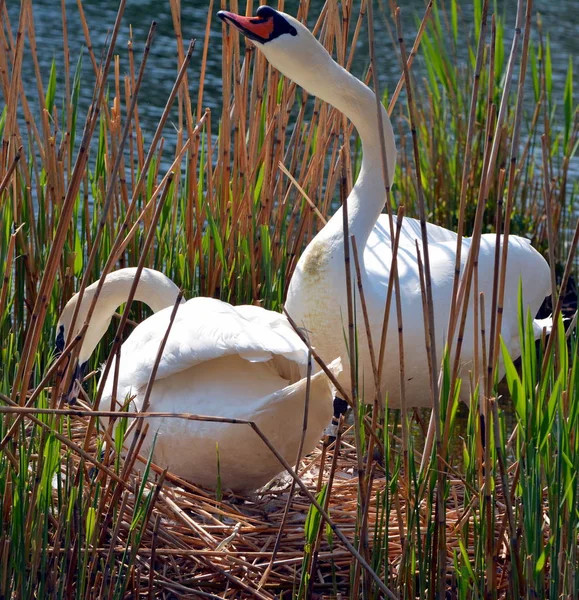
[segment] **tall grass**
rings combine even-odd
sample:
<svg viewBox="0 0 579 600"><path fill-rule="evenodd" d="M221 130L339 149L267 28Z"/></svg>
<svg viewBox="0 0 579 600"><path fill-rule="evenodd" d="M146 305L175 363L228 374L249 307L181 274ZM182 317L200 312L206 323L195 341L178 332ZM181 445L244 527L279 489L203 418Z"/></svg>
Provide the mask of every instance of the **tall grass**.
<svg viewBox="0 0 579 600"><path fill-rule="evenodd" d="M71 294L111 269L143 263L167 274L191 296L204 295L281 310L287 283L304 247L332 213L354 180L362 157L351 127L334 109L308 96L269 66L261 55L224 26L222 40L207 37L188 48L182 44L180 2L171 1L176 43L175 84L153 138L142 129L139 113L141 73L155 38L131 39L127 49L115 46L118 30L126 27L123 2L105 49L93 48L81 1L77 6L88 49L70 48L63 17L64 70L39 68L34 2L22 2L18 22L10 22L5 4L0 3L0 83L3 107L0 117L0 262L5 268L0 290L0 587L1 597L160 597L161 593L271 597L306 597L315 592L366 597L434 598L437 593L459 598L578 597L578 349L574 335L567 341L559 319L556 338L537 355L527 315L521 314L521 372L502 351L516 424L509 421L507 404L498 401L499 326L486 324L490 353L486 386L474 387L470 407L459 407L454 365L442 350L436 451L420 462L425 415L358 407L352 427L343 422L336 443L306 460L299 474L319 500L317 508L302 489L292 501L293 520L260 513L270 495L254 501L251 517L227 501L174 478L135 453L125 466L117 457L126 418L103 435L117 436L103 460L90 406L96 395L94 371L110 354L111 331L91 360L92 371L80 409L62 412L61 390L71 376L72 362L66 354L55 360L53 343L58 315ZM403 204L406 216L417 216L422 189L426 219L467 234L500 229L527 236L557 265L574 266L577 182L572 169L579 141L578 111L571 59L562 90L553 81L549 38L529 7L516 14L489 13L488 3L474 0L474 23L466 23L455 0L428 7L405 80L415 93L384 91L399 138L400 156L390 202L394 211ZM320 16L307 16L320 39L346 67L370 54L355 44L367 30L366 7L352 1L326 4ZM204 109L206 55L222 47L223 109L218 116ZM94 87L93 102L82 123L79 91ZM392 2L388 10L374 6L374 19L393 20L397 10ZM31 62L37 85L24 86L23 60ZM142 307L131 307L130 320L139 322L148 314ZM89 60L95 76L82 79L82 62ZM389 46L394 61L411 44ZM339 536L346 536L359 552L357 559ZM509 54L505 41L514 37L521 43ZM218 7L209 2L207 31ZM270 548L274 536L280 535L279 551Z"/></svg>

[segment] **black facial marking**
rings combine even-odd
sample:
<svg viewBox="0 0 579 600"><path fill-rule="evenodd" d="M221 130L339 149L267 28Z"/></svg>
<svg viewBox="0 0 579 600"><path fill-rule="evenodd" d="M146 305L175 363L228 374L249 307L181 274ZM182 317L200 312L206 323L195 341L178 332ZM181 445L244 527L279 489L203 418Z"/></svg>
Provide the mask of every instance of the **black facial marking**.
<svg viewBox="0 0 579 600"><path fill-rule="evenodd" d="M79 370L79 377L81 381L82 381L87 374L88 370L88 362L86 361L80 365Z"/></svg>
<svg viewBox="0 0 579 600"><path fill-rule="evenodd" d="M334 418L339 419L343 415L344 415L348 408L348 405L346 401L336 396L333 401Z"/></svg>
<svg viewBox="0 0 579 600"><path fill-rule="evenodd" d="M82 386L82 382L88 370L88 362L85 362L80 365L77 362L73 375L68 393L66 395L66 399L67 403L72 405L76 404L77 399L79 395Z"/></svg>
<svg viewBox="0 0 579 600"><path fill-rule="evenodd" d="M60 325L56 339L56 342L55 342L57 354L61 354L63 352L65 345L64 329L64 325Z"/></svg>
<svg viewBox="0 0 579 600"><path fill-rule="evenodd" d="M262 5L257 8L256 12L257 16L264 18L269 18L274 16L278 14L276 10L266 5Z"/></svg>

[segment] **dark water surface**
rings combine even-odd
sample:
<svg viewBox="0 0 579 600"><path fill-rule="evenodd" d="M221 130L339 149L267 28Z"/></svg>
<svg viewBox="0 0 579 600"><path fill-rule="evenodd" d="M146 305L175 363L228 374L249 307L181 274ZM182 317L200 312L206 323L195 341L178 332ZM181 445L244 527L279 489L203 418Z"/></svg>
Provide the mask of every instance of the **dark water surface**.
<svg viewBox="0 0 579 600"><path fill-rule="evenodd" d="M173 83L177 70L177 50L169 1L128 0L121 30L116 49L122 55L121 75L127 67L126 46L131 28L134 42L135 58L139 61L148 30L152 21L157 21L157 33L151 52L144 84L139 101L141 123L145 130L153 131ZM562 102L564 81L569 55L579 56L579 0L534 0L534 14L541 14L544 31L550 34L553 65L553 95L556 100ZM63 54L61 2L53 0L32 0L40 64L44 86L47 84L52 60L56 60L59 76L57 91L57 104L63 89ZM209 2L197 0L183 0L181 4L183 37L186 43L189 38L197 38L197 45L190 69L190 78L193 100L197 98L196 75L199 71ZM216 1L213 11L204 101L204 105L216 111L221 107L221 23L215 15L220 6ZM95 54L98 60L115 20L119 0L84 0L83 4ZM385 22L384 14L379 7L389 5L384 1L376 3L375 26L382 89L392 90L400 77L400 68ZM66 0L71 73L86 44L76 3L72 0ZM417 29L416 21L423 13L425 0L399 0L402 11L406 39L413 39ZM94 74L85 50L83 61L83 76L81 92L81 119L90 101L94 82ZM505 15L505 30L507 39L511 39L516 9L516 0L504 0L498 4L500 13ZM29 95L36 93L36 83L29 51L26 44L27 55L23 65L25 89ZM460 18L466 31L472 29L472 1L458 2L462 8ZM16 32L20 8L19 0L6 0L12 31ZM360 47L353 69L355 74L360 75L365 71L368 53L366 47ZM311 0L309 26L313 25L323 5L322 0ZM298 1L287 0L285 6L286 13L297 13ZM439 0L441 10L450 0ZM534 23L534 38L537 39L536 17ZM361 37L360 46L366 46L365 38ZM244 4L240 3L240 10L244 10ZM34 107L34 98L29 96Z"/></svg>

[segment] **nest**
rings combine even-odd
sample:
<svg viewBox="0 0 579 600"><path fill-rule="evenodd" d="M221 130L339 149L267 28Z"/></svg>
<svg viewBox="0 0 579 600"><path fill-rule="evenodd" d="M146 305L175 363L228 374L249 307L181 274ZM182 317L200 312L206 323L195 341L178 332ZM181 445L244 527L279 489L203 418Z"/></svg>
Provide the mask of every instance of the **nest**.
<svg viewBox="0 0 579 600"><path fill-rule="evenodd" d="M360 506L359 466L353 430L350 426L338 440L339 450L334 460L335 444L322 444L301 462L297 471L302 482L326 509L333 526L327 525L304 492L286 472L251 497L239 497L227 492L218 493L202 489L152 465L148 478L143 480L146 458L140 457L122 483L74 455L62 464L84 472L86 494L93 494L99 489L98 517L101 529L96 538L81 551L91 554L90 597L97 597L112 584L115 577L126 577L127 597L291 598L299 592L303 597L334 598L350 594L354 584L362 595L370 589L377 590L376 573L385 588L400 586L399 577L409 577L400 570L409 539L432 534L434 519L433 493L413 509L419 520L408 533L407 491L399 485L407 480L402 475L396 479L399 489L387 491L392 482L380 461L373 460L361 474L364 482L371 473L367 506ZM445 475L450 492L446 505L446 550L448 587L453 587L453 551L458 549L458 531L464 544L465 528L477 512L477 497L465 508L465 482L450 469ZM72 441L80 446L85 439L88 417L73 418ZM135 536L134 521L138 503L144 507L142 535ZM358 550L369 568L365 567L339 537L337 529ZM507 570L498 564L499 589L507 586ZM502 506L494 506L495 517L505 538ZM92 436L90 454L97 455L96 436ZM75 549L53 548L56 553L79 551ZM109 457L107 469L115 471L114 459ZM360 540L362 522L368 535ZM389 508L385 511L384 496L389 498ZM118 567L101 569L104 563ZM470 543L467 553L475 552Z"/></svg>

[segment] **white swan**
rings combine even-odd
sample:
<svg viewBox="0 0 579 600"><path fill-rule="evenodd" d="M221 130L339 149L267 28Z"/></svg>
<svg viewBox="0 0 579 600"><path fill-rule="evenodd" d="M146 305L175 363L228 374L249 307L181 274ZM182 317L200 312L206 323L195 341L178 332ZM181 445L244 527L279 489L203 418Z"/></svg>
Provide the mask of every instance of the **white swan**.
<svg viewBox="0 0 579 600"><path fill-rule="evenodd" d="M260 6L254 19L223 11L218 15L251 39L272 65L307 91L334 106L353 122L362 140L363 158L360 173L348 199L349 234L354 236L362 259L363 286L376 353L380 339L391 258L390 231L386 215L381 215L385 200L377 111L375 94L364 84L336 63L325 49L302 24L292 17L266 6ZM345 281L343 217L340 208L307 247L300 259L289 286L285 308L296 323L309 331L312 344L325 361L341 354L344 365L340 383L349 389L349 369L347 365L347 298ZM403 222L398 259L403 319L406 386L407 406L430 406L430 391L415 240L421 240L420 222L406 217ZM513 355L518 357L517 287L521 275L524 300L534 315L550 289L549 267L544 258L524 238L509 236L509 243L502 335ZM437 344L440 354L448 322L458 235L439 226L427 224ZM399 359L395 306L393 301L383 371L381 395L388 393L390 407L399 407ZM376 395L360 301L356 295L357 316L359 386L366 401L371 403ZM482 235L479 257L479 290L486 295L486 325L490 326L491 295L496 235ZM386 146L389 181L394 177L396 148L391 124L386 111L382 108L383 132ZM471 296L471 312L468 316L461 357L461 374L466 374L474 361ZM463 239L461 256L464 267L471 243L471 239ZM468 400L468 386L464 385L461 396Z"/></svg>
<svg viewBox="0 0 579 600"><path fill-rule="evenodd" d="M307 349L283 315L255 306L233 306L212 298L195 298L179 306L161 358L147 411L197 414L254 421L285 459L294 465L302 433L307 381ZM153 457L158 466L169 467L173 473L207 487L215 487L220 475L222 487L238 491L253 490L265 484L284 468L249 425L194 421L172 418L152 418L147 420L150 428L142 450L147 453L156 435ZM169 279L157 271L144 268L134 297L158 312L137 326L122 346L115 409L128 398L132 398L130 409L139 411L143 408L144 393L179 290ZM86 362L105 331L114 312L127 298L137 270L130 268L110 273L106 278L80 352L80 364ZM312 376L307 428L303 450L305 455L315 447L332 415L332 395L328 380L322 371ZM70 321L78 299L78 293L66 305L58 325L57 345L62 349L65 339L71 339ZM97 282L87 288L81 304L74 335L80 330L97 286ZM110 411L115 368L113 364L104 387L101 409ZM341 369L337 360L331 367L336 373Z"/></svg>

